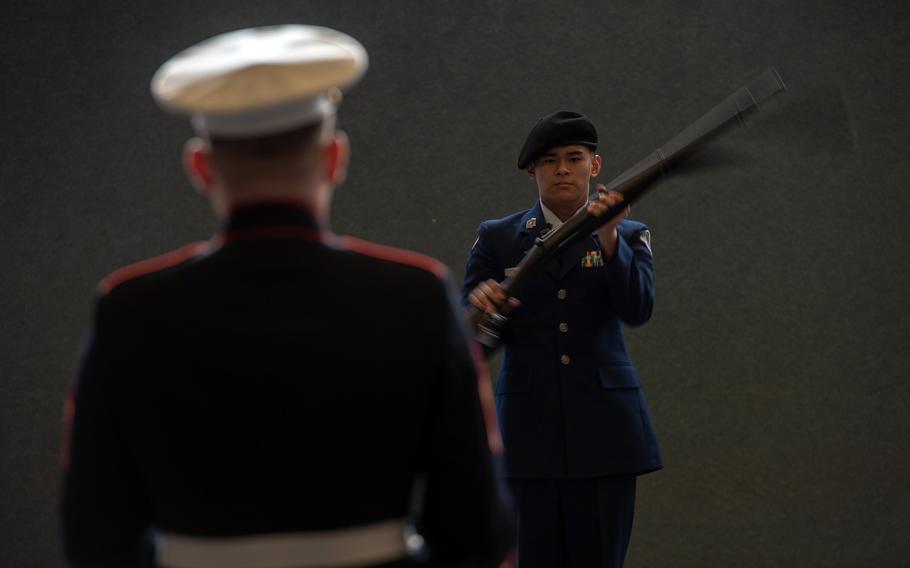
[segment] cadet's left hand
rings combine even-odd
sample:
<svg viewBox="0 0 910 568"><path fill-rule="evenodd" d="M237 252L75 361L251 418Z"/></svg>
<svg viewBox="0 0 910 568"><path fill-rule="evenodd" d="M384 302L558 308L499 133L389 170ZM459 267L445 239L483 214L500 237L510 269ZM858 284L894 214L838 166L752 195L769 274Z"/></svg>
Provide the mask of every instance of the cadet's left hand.
<svg viewBox="0 0 910 568"><path fill-rule="evenodd" d="M627 207L624 212L617 215L599 229L600 240L606 260L611 259L615 253L618 240L618 236L616 228L617 224L623 219L629 217L630 207ZM599 183L596 187L597 193L597 197L591 200L588 204L587 208L588 212L596 217L600 217L611 207L623 201L623 197L620 192L612 191L608 192L605 185Z"/></svg>

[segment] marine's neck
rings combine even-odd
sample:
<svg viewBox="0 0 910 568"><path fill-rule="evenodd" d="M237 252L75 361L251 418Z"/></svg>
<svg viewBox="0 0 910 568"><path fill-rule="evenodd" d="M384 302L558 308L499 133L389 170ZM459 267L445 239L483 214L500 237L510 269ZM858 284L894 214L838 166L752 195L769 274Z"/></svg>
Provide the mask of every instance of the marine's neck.
<svg viewBox="0 0 910 568"><path fill-rule="evenodd" d="M213 196L213 204L219 217L223 219L229 217L232 212L242 208L260 204L279 203L297 204L310 211L321 224L328 225L331 200L331 192L326 185L318 184L264 184L260 184L228 187L223 189L218 196Z"/></svg>

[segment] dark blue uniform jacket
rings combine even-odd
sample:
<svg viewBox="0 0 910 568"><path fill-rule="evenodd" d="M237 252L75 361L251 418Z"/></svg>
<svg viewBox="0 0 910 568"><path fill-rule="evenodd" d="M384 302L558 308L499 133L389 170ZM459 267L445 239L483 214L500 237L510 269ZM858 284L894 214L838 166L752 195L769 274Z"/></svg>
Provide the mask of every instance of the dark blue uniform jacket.
<svg viewBox="0 0 910 568"><path fill-rule="evenodd" d="M652 256L642 223L625 220L618 225L619 240L615 256L607 263L596 232L551 259L530 281L519 297L523 305L513 312L505 340L505 353L496 389L496 404L505 446L506 476L539 478L578 477L645 473L662 467L660 453L638 373L632 363L622 332L622 324L641 325L651 316L654 295ZM516 266L539 235L544 219L539 202L533 209L480 224L478 238L468 258L462 297L464 303L476 284L490 278L502 281L508 268Z"/></svg>

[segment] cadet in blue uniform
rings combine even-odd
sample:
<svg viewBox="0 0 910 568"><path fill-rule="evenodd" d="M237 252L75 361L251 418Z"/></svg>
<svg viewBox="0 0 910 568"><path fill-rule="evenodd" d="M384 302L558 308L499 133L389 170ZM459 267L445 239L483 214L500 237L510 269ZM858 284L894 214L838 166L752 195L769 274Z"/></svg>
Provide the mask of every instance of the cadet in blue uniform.
<svg viewBox="0 0 910 568"><path fill-rule="evenodd" d="M214 238L112 273L99 286L90 338L67 405L68 451L63 482L62 523L66 559L74 567L134 566L142 562L142 543L152 537L157 565L190 568L412 566L408 553L421 538L407 535L412 519L425 543L420 566L496 566L508 552L512 532L497 492L489 444L499 445L493 412L484 413L483 376L476 368L446 268L431 258L332 234L328 222L332 190L344 179L349 149L344 135L333 127L339 88L351 85L366 69L366 53L357 41L333 30L304 26L283 26L232 32L195 46L164 64L153 81L153 94L166 109L191 114L198 136L186 145L186 166L198 188L210 199L222 223Z"/></svg>
<svg viewBox="0 0 910 568"><path fill-rule="evenodd" d="M529 133L517 163L537 184L539 200L531 209L482 223L467 262L462 300L484 311L510 311L502 368L496 388L496 404L504 442L506 475L516 499L518 519L518 561L520 568L584 567L621 567L628 545L633 520L636 476L662 467L660 454L639 379L623 339L621 324L641 325L650 319L653 301L653 268L649 233L645 225L618 217L550 260L526 285L519 298L506 298L499 283L509 275L543 231L554 230L583 207L598 216L622 197L598 185L596 198L588 202L590 181L601 171L601 157L596 154L597 136L594 126L583 114L562 111L543 117Z"/></svg>

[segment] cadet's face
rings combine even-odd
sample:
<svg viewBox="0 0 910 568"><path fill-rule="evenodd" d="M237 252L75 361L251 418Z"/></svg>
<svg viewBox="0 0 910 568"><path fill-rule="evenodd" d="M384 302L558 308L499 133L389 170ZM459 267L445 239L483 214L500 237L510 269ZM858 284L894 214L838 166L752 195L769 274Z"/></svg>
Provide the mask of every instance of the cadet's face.
<svg viewBox="0 0 910 568"><path fill-rule="evenodd" d="M589 148L579 145L552 148L539 158L528 169L529 176L537 182L541 202L556 213L567 210L573 211L579 207L587 200L590 179L600 173L601 159L599 155L593 154Z"/></svg>

